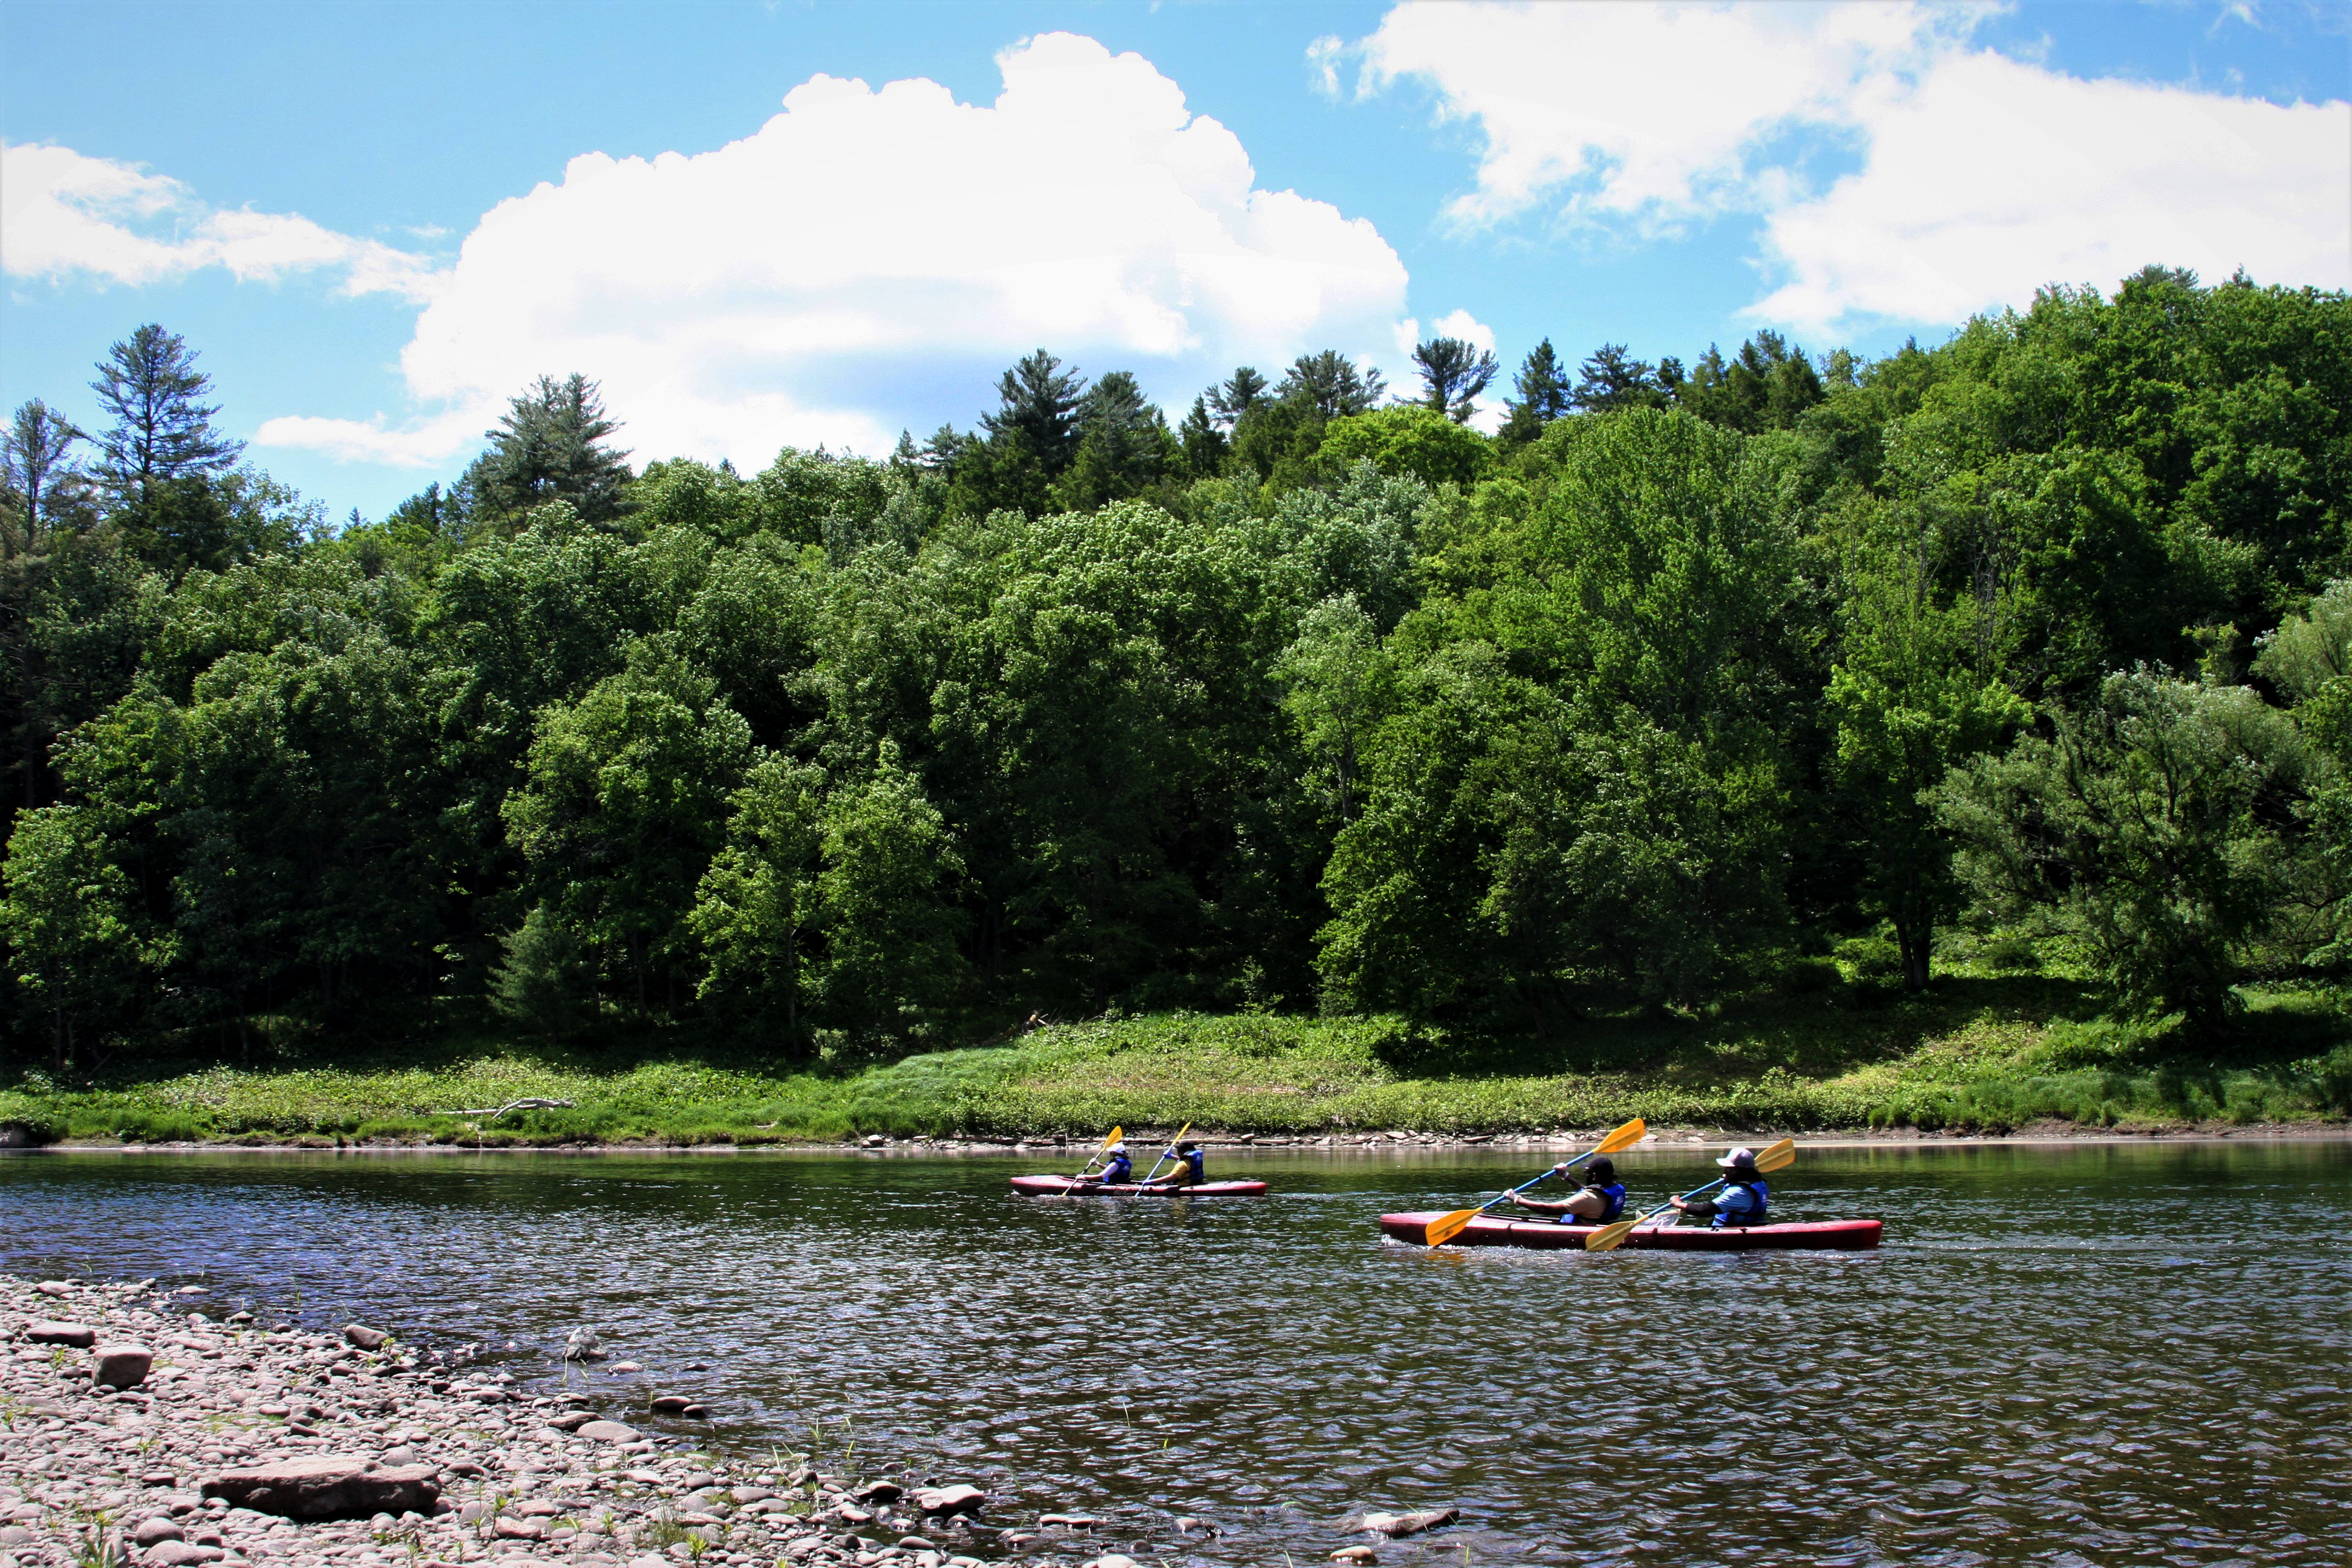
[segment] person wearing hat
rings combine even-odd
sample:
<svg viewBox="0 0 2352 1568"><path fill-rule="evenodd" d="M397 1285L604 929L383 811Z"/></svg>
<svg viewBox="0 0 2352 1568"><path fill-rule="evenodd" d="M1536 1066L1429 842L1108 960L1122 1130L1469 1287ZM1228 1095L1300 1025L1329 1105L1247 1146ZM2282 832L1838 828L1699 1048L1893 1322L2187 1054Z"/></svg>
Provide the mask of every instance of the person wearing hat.
<svg viewBox="0 0 2352 1568"><path fill-rule="evenodd" d="M1179 1158L1178 1165L1167 1174L1143 1184L1159 1187L1173 1187L1202 1184L1205 1180L1204 1167L1205 1156L1201 1144L1196 1141L1187 1141L1177 1146L1175 1152Z"/></svg>
<svg viewBox="0 0 2352 1568"><path fill-rule="evenodd" d="M1766 1184L1756 1167L1756 1157L1751 1148L1737 1146L1716 1163L1726 1173L1720 1189L1714 1198L1689 1200L1677 1196L1669 1200L1675 1208L1695 1217L1712 1216L1712 1228L1757 1226L1767 1223L1768 1196Z"/></svg>
<svg viewBox="0 0 2352 1568"><path fill-rule="evenodd" d="M1123 1141L1109 1146L1101 1156L1104 1162L1102 1171L1079 1177L1079 1181L1103 1184L1125 1184L1132 1180L1132 1165Z"/></svg>
<svg viewBox="0 0 2352 1568"><path fill-rule="evenodd" d="M1517 1207L1558 1215L1560 1224L1608 1224L1619 1218L1625 1205L1626 1188L1618 1179L1612 1161L1603 1155L1586 1163L1583 1187L1569 1198L1559 1201L1533 1200L1514 1192L1510 1199ZM1566 1163L1555 1166L1551 1173L1565 1177L1571 1174L1571 1167Z"/></svg>

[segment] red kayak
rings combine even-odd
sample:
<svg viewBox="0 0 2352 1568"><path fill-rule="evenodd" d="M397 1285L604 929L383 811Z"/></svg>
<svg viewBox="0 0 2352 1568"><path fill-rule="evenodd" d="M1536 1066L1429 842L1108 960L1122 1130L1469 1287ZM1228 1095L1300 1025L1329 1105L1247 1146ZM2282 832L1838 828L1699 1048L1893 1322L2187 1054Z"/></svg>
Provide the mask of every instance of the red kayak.
<svg viewBox="0 0 2352 1568"><path fill-rule="evenodd" d="M1868 1249L1880 1245L1884 1223L1876 1218L1827 1222L1768 1225L1745 1228L1673 1227L1661 1226L1633 1230L1622 1245L1629 1248L1703 1251L1736 1251L1756 1249ZM1479 1216L1445 1245L1505 1246L1555 1249L1580 1249L1597 1227ZM1426 1246L1426 1226L1444 1215L1441 1210L1382 1215L1380 1225L1390 1238Z"/></svg>
<svg viewBox="0 0 2352 1568"><path fill-rule="evenodd" d="M1186 1186L1145 1186L1139 1184L1106 1184L1078 1182L1066 1176L1040 1174L1012 1177L1010 1182L1016 1192L1034 1195L1102 1195L1118 1197L1154 1195L1230 1196L1262 1195L1268 1190L1265 1182L1257 1180L1218 1181Z"/></svg>

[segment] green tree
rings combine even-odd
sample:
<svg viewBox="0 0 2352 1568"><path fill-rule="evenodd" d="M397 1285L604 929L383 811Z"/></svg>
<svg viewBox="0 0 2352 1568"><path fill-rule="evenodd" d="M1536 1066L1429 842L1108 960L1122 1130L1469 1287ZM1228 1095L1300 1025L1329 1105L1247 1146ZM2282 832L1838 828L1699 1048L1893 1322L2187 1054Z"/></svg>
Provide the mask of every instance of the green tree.
<svg viewBox="0 0 2352 1568"><path fill-rule="evenodd" d="M1447 482L1467 487L1476 480L1486 468L1492 447L1488 437L1432 409L1417 405L1396 405L1336 419L1328 426L1317 456L1318 466L1328 474L1346 474L1359 462L1370 461L1385 476L1409 475L1431 486Z"/></svg>
<svg viewBox="0 0 2352 1568"><path fill-rule="evenodd" d="M54 1064L59 1070L89 1061L84 1047L95 1047L94 1033L131 1019L144 979L149 945L129 879L114 858L100 813L78 805L53 805L21 815L8 841L4 868L5 900L0 900L0 933L5 933L13 973L32 1003L47 1016Z"/></svg>
<svg viewBox="0 0 2352 1568"><path fill-rule="evenodd" d="M1041 348L1004 373L998 384L1000 408L982 416L982 425L993 438L1017 432L1049 481L1057 478L1076 458L1081 438L1081 412L1087 382L1075 367L1065 370L1061 360Z"/></svg>
<svg viewBox="0 0 2352 1568"><path fill-rule="evenodd" d="M2149 1014L2180 1012L2194 1029L2211 1030L2241 1006L2232 987L2244 976L2251 954L2283 918L2299 873L2289 831L2310 761L2294 723L2248 688L2184 682L2146 668L2110 676L2084 708L2048 707L2048 732L2022 735L2004 755L1978 757L1955 769L1937 795L1938 819L1959 841L1958 870L1983 909L1997 919L2035 920L2074 943L2126 1004Z"/></svg>
<svg viewBox="0 0 2352 1568"><path fill-rule="evenodd" d="M1834 772L1839 803L1865 849L1866 899L1894 927L1906 988L1919 991L1928 984L1935 933L1958 899L1950 872L1951 849L1928 797L1955 763L1992 748L2026 715L2024 705L1998 679L1975 667L1974 601L1940 606L1915 552L1893 551L1859 562L1840 616L1840 659L1832 671L1824 700L1834 732Z"/></svg>
<svg viewBox="0 0 2352 1568"><path fill-rule="evenodd" d="M1481 351L1463 340L1442 336L1416 345L1412 355L1423 383L1422 404L1458 424L1466 424L1475 409L1475 400L1491 383L1500 368L1492 351Z"/></svg>
<svg viewBox="0 0 2352 1568"><path fill-rule="evenodd" d="M827 912L819 897L820 859L826 823L825 776L822 768L769 755L754 764L731 799L726 843L700 879L689 924L709 965L697 993L708 1004L751 1018L790 1049L801 1045L803 1005L824 973L820 933Z"/></svg>
<svg viewBox="0 0 2352 1568"><path fill-rule="evenodd" d="M527 763L528 781L504 805L504 819L530 868L531 884L571 928L620 953L634 978L637 1012L646 1016L648 971L660 963L674 984L697 885L723 837L725 803L739 783L751 747L747 725L717 697L715 683L689 668L666 636L633 640L623 669L594 685L575 702L551 704L538 718Z"/></svg>
<svg viewBox="0 0 2352 1568"><path fill-rule="evenodd" d="M1351 595L1339 595L1315 606L1303 618L1298 637L1285 649L1276 664L1276 678L1284 688L1283 705L1317 769L1328 779L1329 804L1340 827L1355 820L1360 753L1387 700L1390 671L1374 626Z"/></svg>
<svg viewBox="0 0 2352 1568"><path fill-rule="evenodd" d="M1580 364L1579 384L1566 395L1569 402L1585 412L1605 413L1632 408L1657 408L1666 406L1669 395L1655 366L1631 358L1623 344L1604 343Z"/></svg>
<svg viewBox="0 0 2352 1568"><path fill-rule="evenodd" d="M932 1036L963 987L967 965L956 944L961 921L948 892L965 867L945 823L913 775L899 764L895 747L886 742L867 780L838 790L824 809L818 887L827 951L821 985L826 1016L856 1045Z"/></svg>
<svg viewBox="0 0 2352 1568"><path fill-rule="evenodd" d="M98 477L121 506L144 504L157 483L183 478L199 479L227 470L243 450L243 444L225 437L211 424L219 407L199 401L211 387L210 377L195 369L195 355L180 337L151 322L112 346L91 386L112 421L99 441Z"/></svg>
<svg viewBox="0 0 2352 1568"><path fill-rule="evenodd" d="M499 426L488 432L491 445L468 470L466 482L488 507L512 518L555 500L566 502L582 520L593 524L609 524L626 510L625 488L630 477L625 452L605 444L620 426L606 416L598 384L577 373L562 379L543 375L513 400Z"/></svg>
<svg viewBox="0 0 2352 1568"><path fill-rule="evenodd" d="M1528 354L1514 378L1515 397L1506 401L1507 417L1499 437L1505 447L1517 447L1535 439L1545 425L1566 415L1574 405L1572 389L1552 343L1546 338Z"/></svg>
<svg viewBox="0 0 2352 1568"><path fill-rule="evenodd" d="M533 906L520 926L501 939L502 959L490 976L489 999L493 1013L509 1021L551 1039L560 1039L578 1030L591 980L575 942L545 904Z"/></svg>

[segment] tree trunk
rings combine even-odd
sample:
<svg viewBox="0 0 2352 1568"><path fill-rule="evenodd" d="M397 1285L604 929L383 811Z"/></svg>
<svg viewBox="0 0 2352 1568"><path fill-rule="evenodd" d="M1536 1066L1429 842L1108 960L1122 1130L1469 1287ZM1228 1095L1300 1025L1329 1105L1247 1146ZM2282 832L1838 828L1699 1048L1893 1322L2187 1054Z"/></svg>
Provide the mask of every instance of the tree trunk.
<svg viewBox="0 0 2352 1568"><path fill-rule="evenodd" d="M1899 919L1895 921L1896 938L1901 956L1905 987L1908 992L1922 992L1927 987L1931 973L1932 922L1925 916L1907 921Z"/></svg>

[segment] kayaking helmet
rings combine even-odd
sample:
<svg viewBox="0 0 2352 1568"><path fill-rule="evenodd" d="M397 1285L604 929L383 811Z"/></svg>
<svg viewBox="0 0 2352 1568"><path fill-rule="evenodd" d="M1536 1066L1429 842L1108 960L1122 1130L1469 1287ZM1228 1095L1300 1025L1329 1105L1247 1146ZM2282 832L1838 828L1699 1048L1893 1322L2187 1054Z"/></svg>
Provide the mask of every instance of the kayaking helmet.
<svg viewBox="0 0 2352 1568"><path fill-rule="evenodd" d="M1732 1149L1716 1162L1719 1168L1728 1171L1755 1168L1756 1157L1754 1152L1746 1146L1739 1146Z"/></svg>
<svg viewBox="0 0 2352 1568"><path fill-rule="evenodd" d="M1593 1184L1605 1185L1614 1181L1616 1174L1612 1161L1603 1155L1590 1161L1587 1165L1587 1176Z"/></svg>
<svg viewBox="0 0 2352 1568"><path fill-rule="evenodd" d="M1123 1141L1108 1144L1105 1150L1105 1153L1122 1153L1126 1152L1126 1146Z"/></svg>

